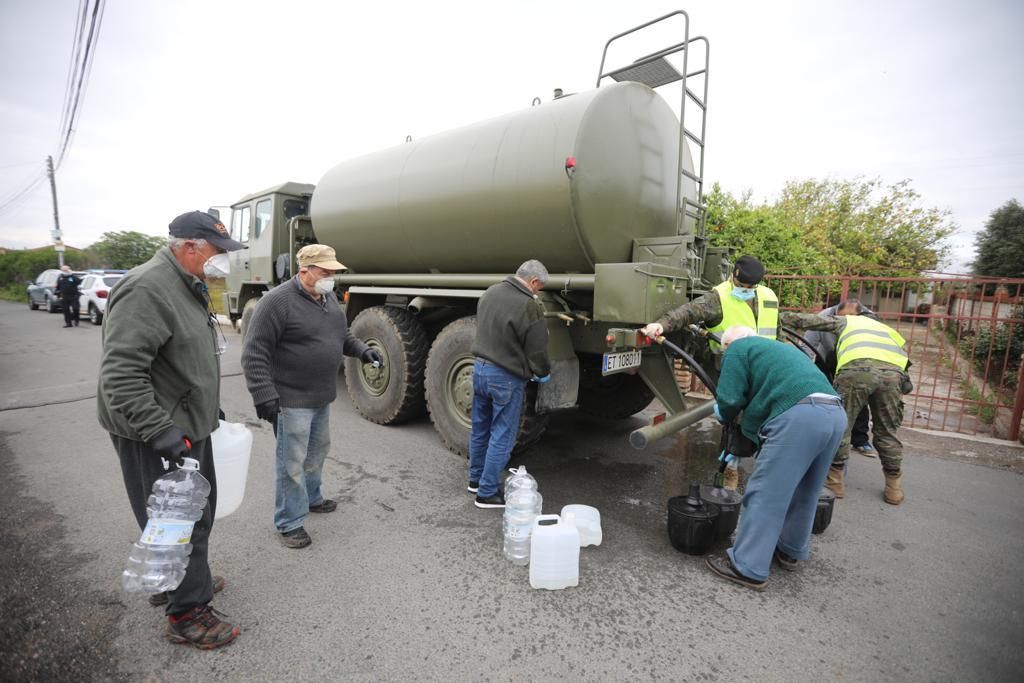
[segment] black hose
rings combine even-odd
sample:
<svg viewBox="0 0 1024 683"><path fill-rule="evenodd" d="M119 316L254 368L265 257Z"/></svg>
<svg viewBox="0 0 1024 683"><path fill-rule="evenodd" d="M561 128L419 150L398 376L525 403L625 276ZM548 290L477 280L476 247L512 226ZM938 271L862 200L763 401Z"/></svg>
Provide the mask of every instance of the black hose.
<svg viewBox="0 0 1024 683"><path fill-rule="evenodd" d="M711 390L713 395L717 392L716 384L711 379L699 363L691 356L678 346L664 338L661 338L660 344L667 348L675 355L681 358L690 366L701 381Z"/></svg>
<svg viewBox="0 0 1024 683"><path fill-rule="evenodd" d="M783 332L793 337L798 340L812 352L817 360L815 364L819 367L824 367L825 363L825 360L814 345L813 345L801 335L794 330L784 326L780 328L784 331Z"/></svg>

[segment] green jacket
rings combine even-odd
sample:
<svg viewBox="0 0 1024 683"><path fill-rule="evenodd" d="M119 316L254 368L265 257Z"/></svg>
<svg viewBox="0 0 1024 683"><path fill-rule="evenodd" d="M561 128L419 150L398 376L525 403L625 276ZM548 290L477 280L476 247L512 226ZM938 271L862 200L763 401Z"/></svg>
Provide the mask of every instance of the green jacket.
<svg viewBox="0 0 1024 683"><path fill-rule="evenodd" d="M158 251L151 260L129 271L113 288L107 304L102 334L103 344L98 381L97 406L99 423L110 433L137 441L149 441L174 424L196 441L206 438L218 425L220 372L216 346L217 331L207 308L208 297L205 284L180 266L168 247Z"/></svg>

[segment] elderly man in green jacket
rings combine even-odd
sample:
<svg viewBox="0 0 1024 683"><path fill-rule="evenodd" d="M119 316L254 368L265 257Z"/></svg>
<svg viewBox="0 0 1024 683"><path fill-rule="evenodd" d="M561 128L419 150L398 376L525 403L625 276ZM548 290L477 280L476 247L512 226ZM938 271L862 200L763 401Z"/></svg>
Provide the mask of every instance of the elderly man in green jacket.
<svg viewBox="0 0 1024 683"><path fill-rule="evenodd" d="M119 458L129 500L140 530L147 524L147 500L154 482L166 472L163 462L180 463L184 457L195 458L212 489L202 518L195 523L190 541L193 546L184 579L175 590L149 597L152 605L166 604L168 622L167 639L209 649L230 643L240 629L223 621L208 604L224 581L211 575L207 560L208 540L215 513L216 485L210 434L218 426L221 342L224 338L210 309L205 277L227 275L227 252L243 248L241 244L229 238L223 225L206 213L195 211L178 216L170 224L170 241L149 261L128 272L111 291L106 310L97 397L99 422L108 431Z"/></svg>
<svg viewBox="0 0 1024 683"><path fill-rule="evenodd" d="M742 414L740 425L744 435L760 447L757 465L746 486L735 543L725 556L708 556L707 567L723 578L755 590L765 589L773 558L785 570L795 570L799 560L806 560L817 502L833 456L846 427L846 416L839 398L823 374L803 353L794 347L756 336L754 329L734 325L723 334L722 345L725 350L716 396L715 415L723 422L735 420Z"/></svg>

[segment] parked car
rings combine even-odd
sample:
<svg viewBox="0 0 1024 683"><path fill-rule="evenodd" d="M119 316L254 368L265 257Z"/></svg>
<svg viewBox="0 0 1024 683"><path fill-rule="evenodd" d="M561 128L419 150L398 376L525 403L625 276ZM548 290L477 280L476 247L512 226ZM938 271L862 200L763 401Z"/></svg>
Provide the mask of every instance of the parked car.
<svg viewBox="0 0 1024 683"><path fill-rule="evenodd" d="M80 314L87 314L90 322L94 325L101 324L110 290L123 276L123 272L108 272L87 272L80 288Z"/></svg>
<svg viewBox="0 0 1024 683"><path fill-rule="evenodd" d="M27 285L27 298L30 309L37 310L41 305L50 313L55 313L63 309L59 296L55 292L55 285L61 273L59 269L49 269L42 272L35 280ZM73 272L81 278L87 274L78 270Z"/></svg>

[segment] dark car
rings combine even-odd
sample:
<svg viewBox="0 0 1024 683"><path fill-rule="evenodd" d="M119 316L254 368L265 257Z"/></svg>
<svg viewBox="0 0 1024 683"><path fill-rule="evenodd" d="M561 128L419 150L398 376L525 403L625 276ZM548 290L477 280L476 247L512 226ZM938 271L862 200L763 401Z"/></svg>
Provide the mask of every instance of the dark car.
<svg viewBox="0 0 1024 683"><path fill-rule="evenodd" d="M55 292L55 285L62 271L56 269L48 269L41 273L34 282L28 284L27 291L28 304L31 310L36 310L41 306L45 307L48 312L55 313L63 309L60 298ZM78 271L74 271L75 276L83 277L85 273Z"/></svg>

